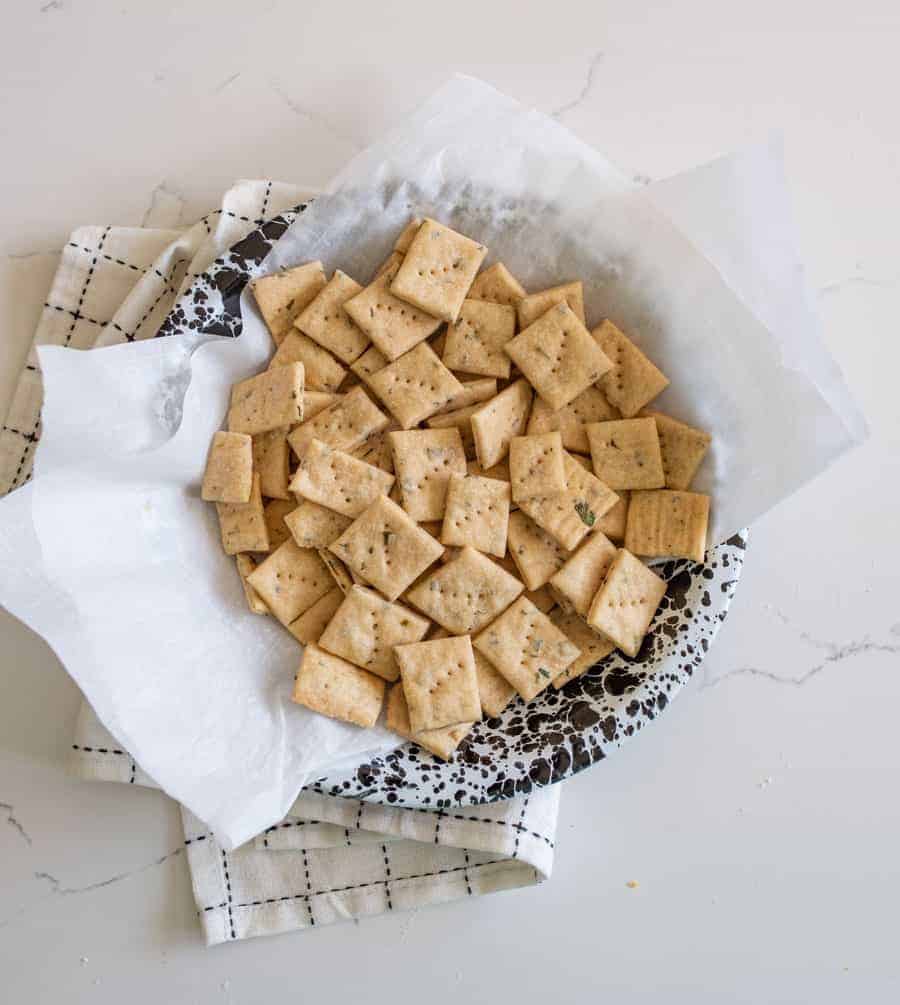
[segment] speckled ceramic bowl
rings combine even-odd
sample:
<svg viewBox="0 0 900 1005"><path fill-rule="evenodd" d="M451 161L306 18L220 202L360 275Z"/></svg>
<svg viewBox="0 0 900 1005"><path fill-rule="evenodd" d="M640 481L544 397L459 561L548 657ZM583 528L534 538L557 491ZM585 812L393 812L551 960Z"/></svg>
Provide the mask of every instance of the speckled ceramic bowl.
<svg viewBox="0 0 900 1005"><path fill-rule="evenodd" d="M345 774L323 777L310 786L314 791L400 806L439 808L488 802L530 792L534 787L553 784L600 761L659 716L700 665L726 614L741 573L748 533L742 532L709 552L703 563L680 561L665 563L656 570L670 585L638 656L631 660L617 651L559 691L549 689L528 704L516 699L499 717L476 724L450 763L444 763L410 742ZM186 331L235 337L241 332L240 296L248 280L263 272L266 255L304 207L272 219L243 239L194 281L159 330L160 337Z"/></svg>

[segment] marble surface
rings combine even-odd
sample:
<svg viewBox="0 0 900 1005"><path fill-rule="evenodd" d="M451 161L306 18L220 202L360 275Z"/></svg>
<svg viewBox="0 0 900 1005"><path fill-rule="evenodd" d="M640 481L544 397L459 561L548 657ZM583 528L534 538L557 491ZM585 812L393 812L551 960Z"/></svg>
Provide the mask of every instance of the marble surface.
<svg viewBox="0 0 900 1005"><path fill-rule="evenodd" d="M657 179L782 129L803 249L833 350L871 422L872 440L758 523L729 621L696 682L630 749L565 786L555 876L541 888L206 951L199 939L174 807L159 793L72 782L61 767L80 696L45 643L0 611L0 985L3 1002L257 1002L282 993L340 1001L362 994L370 1001L580 1001L597 992L623 1002L894 1002L900 994L895 910L900 894L896 708L900 705L900 609L898 603L900 448L897 231L900 118L896 115L898 7L890 0L759 2L747 7L697 0L674 4L560 0L549 10L458 0L446 20L414 3L161 2L14 1L5 11L6 52L0 72L6 134L0 202L0 407L5 407L55 265L55 251L79 223L186 222L210 207L233 178L269 176L317 186L352 153L456 70L472 73L556 116L638 177Z"/></svg>

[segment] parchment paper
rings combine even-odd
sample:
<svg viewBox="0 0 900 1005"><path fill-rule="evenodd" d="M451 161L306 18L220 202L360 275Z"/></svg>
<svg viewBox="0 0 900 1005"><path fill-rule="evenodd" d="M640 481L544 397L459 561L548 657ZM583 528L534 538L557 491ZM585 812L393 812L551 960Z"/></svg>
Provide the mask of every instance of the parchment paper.
<svg viewBox="0 0 900 1005"><path fill-rule="evenodd" d="M48 347L39 351L46 401L34 482L0 502L0 602L49 641L111 732L163 788L209 824L225 848L234 847L283 817L304 782L396 744L384 730L365 732L309 714L287 701L300 647L280 626L247 612L232 560L221 555L214 508L199 501L199 487L210 437L224 417L230 384L264 367L270 338L247 295L241 338L202 344L183 336L85 352ZM486 243L530 289L582 277L590 323L610 315L641 343L673 381L658 405L713 432L715 444L698 485L713 494L713 541L721 540L797 488L864 435L864 425L821 341L793 251L777 151L771 148L727 159L659 187L637 191L607 161L557 124L466 77L453 79L402 125L355 159L287 233L271 255L272 269L317 257L366 282L412 212L432 214Z"/></svg>

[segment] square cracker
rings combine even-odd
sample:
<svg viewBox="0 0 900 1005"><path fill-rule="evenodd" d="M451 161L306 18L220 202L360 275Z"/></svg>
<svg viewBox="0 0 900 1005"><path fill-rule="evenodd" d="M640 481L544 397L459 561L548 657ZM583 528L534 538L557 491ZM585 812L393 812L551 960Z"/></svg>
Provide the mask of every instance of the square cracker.
<svg viewBox="0 0 900 1005"><path fill-rule="evenodd" d="M306 307L325 285L325 273L321 262L315 261L256 279L251 286L256 302L277 346L290 330L294 320Z"/></svg>
<svg viewBox="0 0 900 1005"><path fill-rule="evenodd" d="M466 460L462 440L456 428L390 432L388 437L393 455L394 467L402 498L403 509L416 521L430 521L443 519L448 484L452 474L466 474Z"/></svg>
<svg viewBox="0 0 900 1005"><path fill-rule="evenodd" d="M634 554L655 557L679 557L701 562L705 556L710 497L704 494L671 490L632 492L625 534L625 547Z"/></svg>
<svg viewBox="0 0 900 1005"><path fill-rule="evenodd" d="M409 712L402 684L398 682L389 689L385 709L385 724L388 729L417 744L443 760L450 760L460 743L469 732L473 723L460 723L450 726L432 730L425 730L418 734L413 734L409 719Z"/></svg>
<svg viewBox="0 0 900 1005"><path fill-rule="evenodd" d="M299 548L291 538L270 554L248 577L248 581L262 598L273 615L286 627L334 587L330 574L315 551Z"/></svg>
<svg viewBox="0 0 900 1005"><path fill-rule="evenodd" d="M558 541L566 550L571 551L595 528L597 519L613 507L618 498L612 490L571 456L566 454L563 461L567 487L563 492L521 499L518 505L534 522Z"/></svg>
<svg viewBox="0 0 900 1005"><path fill-rule="evenodd" d="M347 371L333 356L314 341L295 327L284 338L270 362L269 370L298 362L304 364L305 384L310 389L334 393L341 384Z"/></svg>
<svg viewBox="0 0 900 1005"><path fill-rule="evenodd" d="M345 364L350 365L370 346L370 340L353 322L343 308L344 303L361 292L363 287L353 279L337 268L331 279L293 323L297 328Z"/></svg>
<svg viewBox="0 0 900 1005"><path fill-rule="evenodd" d="M497 394L497 381L493 378L480 378L466 381L461 384L462 391L452 396L445 407L435 414L441 414L488 401Z"/></svg>
<svg viewBox="0 0 900 1005"><path fill-rule="evenodd" d="M473 645L514 688L525 701L530 701L545 688L578 657L580 651L537 607L524 597L520 598L473 640Z"/></svg>
<svg viewBox="0 0 900 1005"><path fill-rule="evenodd" d="M289 632L300 642L305 645L317 643L325 628L344 599L344 594L339 588L335 586L288 626Z"/></svg>
<svg viewBox="0 0 900 1005"><path fill-rule="evenodd" d="M482 715L493 718L501 715L507 706L516 694L515 688L503 677L479 651L473 649Z"/></svg>
<svg viewBox="0 0 900 1005"><path fill-rule="evenodd" d="M592 462L595 474L612 489L651 489L662 488L665 482L659 441L656 424L653 418L646 417L587 424L586 431L590 442Z"/></svg>
<svg viewBox="0 0 900 1005"><path fill-rule="evenodd" d="M431 535L417 525L400 507L385 496L381 496L335 541L330 545L330 549L355 573L380 591L390 600L394 600L432 564L440 557L444 549Z"/></svg>
<svg viewBox="0 0 900 1005"><path fill-rule="evenodd" d="M449 546L462 547L468 544L479 551L503 558L506 552L510 497L510 488L508 484L490 477L477 477L455 474L450 478L446 499L446 506L441 534L442 543Z"/></svg>
<svg viewBox="0 0 900 1005"><path fill-rule="evenodd" d="M378 497L389 492L394 482L394 476L359 460L340 450L335 450L315 438L307 447L291 483L291 491L304 498L310 500L346 516L357 517Z"/></svg>
<svg viewBox="0 0 900 1005"><path fill-rule="evenodd" d="M448 327L443 353L443 361L449 369L508 379L512 363L502 348L515 336L516 316L513 307L477 300L467 299L463 303L456 321Z"/></svg>
<svg viewBox="0 0 900 1005"><path fill-rule="evenodd" d="M440 319L419 310L393 294L389 288L401 265L402 258L388 263L383 271L361 292L344 303L344 311L389 361L396 359L433 334L441 324Z"/></svg>
<svg viewBox="0 0 900 1005"><path fill-rule="evenodd" d="M587 616L593 599L604 580L607 572L619 549L601 532L595 531L580 548L571 555L563 566L550 578L550 586L557 596L562 607L574 611L582 617Z"/></svg>
<svg viewBox="0 0 900 1005"><path fill-rule="evenodd" d="M579 656L563 671L555 677L552 682L554 688L558 690L570 681L582 675L615 650L615 644L603 635L593 630L577 615L557 609L549 614L551 622L581 651Z"/></svg>
<svg viewBox="0 0 900 1005"><path fill-rule="evenodd" d="M666 583L630 552L623 548L618 553L607 573L606 579L594 598L587 619L588 624L605 635L630 657L636 657L666 589Z"/></svg>
<svg viewBox="0 0 900 1005"><path fill-rule="evenodd" d="M527 295L525 289L509 271L503 263L497 262L477 275L470 288L467 298L516 307L519 301Z"/></svg>
<svg viewBox="0 0 900 1005"><path fill-rule="evenodd" d="M561 434L563 448L581 454L590 454L589 441L584 427L586 423L611 420L619 418L618 411L610 405L603 394L597 387L592 385L579 394L573 401L556 412L542 399L538 396L533 405L527 429L528 436L558 430Z"/></svg>
<svg viewBox="0 0 900 1005"><path fill-rule="evenodd" d="M285 521L286 516L291 513L297 504L293 496L290 500L272 499L264 506L264 517L268 532L271 551L279 547L283 542L291 537L291 533Z"/></svg>
<svg viewBox="0 0 900 1005"><path fill-rule="evenodd" d="M559 410L572 401L588 387L596 382L612 365L580 320L566 303L560 303L550 309L504 346L504 350L513 360L538 393L553 410Z"/></svg>
<svg viewBox="0 0 900 1005"><path fill-rule="evenodd" d="M564 471L564 454L560 432L548 433L515 437L511 440L509 458L511 497L518 503L524 498L560 492L566 489L566 479Z"/></svg>
<svg viewBox="0 0 900 1005"><path fill-rule="evenodd" d="M448 631L458 635L479 631L517 598L524 588L522 583L484 555L467 545L458 556L421 580L405 595L407 599Z"/></svg>
<svg viewBox="0 0 900 1005"><path fill-rule="evenodd" d="M252 440L247 434L218 431L213 436L207 460L200 497L206 501L226 503L249 503L252 488L253 470Z"/></svg>
<svg viewBox="0 0 900 1005"><path fill-rule="evenodd" d="M401 255L405 255L423 222L421 217L415 216L411 220L401 232L394 243L393 250Z"/></svg>
<svg viewBox="0 0 900 1005"><path fill-rule="evenodd" d="M471 639L466 635L461 636L394 646L394 650L409 714L411 728L414 734L459 723L470 723L481 718L481 709Z"/></svg>
<svg viewBox="0 0 900 1005"><path fill-rule="evenodd" d="M583 286L581 281L575 281L550 288L521 298L517 305L518 320L520 329L525 329L554 306L565 302L584 325L586 323L583 296Z"/></svg>
<svg viewBox="0 0 900 1005"><path fill-rule="evenodd" d="M252 483L250 499L247 503L216 503L223 548L226 554L232 555L244 552L268 552L270 547L269 536L265 519L261 493L259 476L254 473Z"/></svg>
<svg viewBox="0 0 900 1005"><path fill-rule="evenodd" d="M612 541L621 544L624 540L630 497L630 493L626 490L619 490L617 494L619 498L615 505L597 520L596 529L604 534Z"/></svg>
<svg viewBox="0 0 900 1005"><path fill-rule="evenodd" d="M508 550L528 590L537 590L544 586L564 564L568 557L568 552L553 538L539 527L521 511L510 513L508 531Z"/></svg>
<svg viewBox="0 0 900 1005"><path fill-rule="evenodd" d="M374 345L369 347L349 368L365 385L370 386L370 378L385 367L390 360Z"/></svg>
<svg viewBox="0 0 900 1005"><path fill-rule="evenodd" d="M509 444L513 437L522 435L526 429L532 398L531 388L526 380L517 380L498 394L495 398L474 411L471 416L471 426L476 449L477 459L482 468L488 469L503 461L508 454Z"/></svg>
<svg viewBox="0 0 900 1005"><path fill-rule="evenodd" d="M228 427L230 431L253 435L282 427L295 425L303 420L304 388L304 366L298 362L265 371L259 375L240 382L232 388L231 405L228 415Z"/></svg>
<svg viewBox="0 0 900 1005"><path fill-rule="evenodd" d="M299 547L318 549L327 547L341 535L353 522L351 518L308 500L303 500L289 513L284 518L284 522Z"/></svg>
<svg viewBox="0 0 900 1005"><path fill-rule="evenodd" d="M356 387L312 418L293 430L288 437L288 442L297 457L302 459L310 442L315 438L335 449L351 452L362 445L370 437L386 428L390 422L389 418L373 403L362 387Z"/></svg>
<svg viewBox="0 0 900 1005"><path fill-rule="evenodd" d="M427 420L428 427L434 429L444 429L453 428L457 430L461 438L465 455L468 460L474 458L476 453L475 442L471 421L471 417L482 407L482 403L478 402L453 411L443 412L433 416Z"/></svg>
<svg viewBox="0 0 900 1005"><path fill-rule="evenodd" d="M400 671L392 650L395 645L417 642L423 639L430 625L429 621L404 606L386 600L375 591L355 585L349 591L322 634L319 642L319 646L388 681L397 681Z"/></svg>
<svg viewBox="0 0 900 1005"><path fill-rule="evenodd" d="M265 432L252 437L252 453L253 467L260 475L262 495L272 499L286 500L291 498L288 487L290 479L289 465L290 453L287 438L289 426Z"/></svg>
<svg viewBox="0 0 900 1005"><path fill-rule="evenodd" d="M306 646L295 682L292 700L326 716L369 728L375 725L382 707L385 687L384 681L321 649L313 644Z"/></svg>
<svg viewBox="0 0 900 1005"><path fill-rule="evenodd" d="M252 613L264 615L269 613L268 607L252 586L247 581L247 577L256 569L256 564L250 554L240 553L235 556L237 569L248 606Z"/></svg>
<svg viewBox="0 0 900 1005"><path fill-rule="evenodd" d="M642 414L653 418L656 423L666 489L687 490L711 443L711 435L659 412L644 411Z"/></svg>
<svg viewBox="0 0 900 1005"><path fill-rule="evenodd" d="M484 246L427 217L416 233L389 288L394 295L433 316L447 322L456 321L464 299L487 252Z"/></svg>
<svg viewBox="0 0 900 1005"><path fill-rule="evenodd" d="M454 395L461 394L463 386L444 365L427 344L420 344L370 378L370 386L404 429L410 429L445 407Z"/></svg>
<svg viewBox="0 0 900 1005"><path fill-rule="evenodd" d="M599 379L599 386L611 403L620 410L623 417L628 418L635 416L645 405L663 391L670 381L628 337L610 321L606 320L591 333L597 343L612 362L612 368Z"/></svg>

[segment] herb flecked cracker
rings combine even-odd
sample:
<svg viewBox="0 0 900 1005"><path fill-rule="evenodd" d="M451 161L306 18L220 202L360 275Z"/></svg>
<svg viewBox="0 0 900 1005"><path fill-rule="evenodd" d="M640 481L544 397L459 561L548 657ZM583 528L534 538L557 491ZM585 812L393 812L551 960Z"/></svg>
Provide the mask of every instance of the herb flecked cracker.
<svg viewBox="0 0 900 1005"><path fill-rule="evenodd" d="M351 518L308 500L303 500L289 513L284 518L285 524L299 547L317 549L327 547L341 535L353 522Z"/></svg>
<svg viewBox="0 0 900 1005"><path fill-rule="evenodd" d="M308 388L325 392L334 393L341 384L347 371L332 355L303 333L294 328L286 335L270 363L269 369L276 369L292 363L302 363L304 367L305 384Z"/></svg>
<svg viewBox="0 0 900 1005"><path fill-rule="evenodd" d="M705 553L710 500L708 495L684 491L659 490L632 492L625 534L625 547L634 554L651 557L687 558L701 563Z"/></svg>
<svg viewBox="0 0 900 1005"><path fill-rule="evenodd" d="M386 428L390 422L389 418L379 410L361 387L356 387L316 415L293 430L288 437L288 442L297 457L302 459L310 442L316 439L335 449L350 452L361 446L372 436Z"/></svg>
<svg viewBox="0 0 900 1005"><path fill-rule="evenodd" d="M468 294L468 298L514 307L527 295L525 289L509 271L503 263L498 262L476 275Z"/></svg>
<svg viewBox="0 0 900 1005"><path fill-rule="evenodd" d="M321 262L315 261L256 279L251 286L256 302L277 346L290 330L296 316L306 307L325 285L325 273Z"/></svg>
<svg viewBox="0 0 900 1005"><path fill-rule="evenodd" d="M381 496L329 547L348 567L381 592L390 600L394 600L443 554L443 546L411 519L404 510L385 496Z"/></svg>
<svg viewBox="0 0 900 1005"><path fill-rule="evenodd" d="M268 552L270 547L269 538L262 500L259 475L253 474L250 500L246 503L216 503L223 548L226 554L232 555L244 552Z"/></svg>
<svg viewBox="0 0 900 1005"><path fill-rule="evenodd" d="M306 646L295 683L292 700L326 716L343 720L359 726L371 728L377 720L383 703L385 685L383 680L311 644Z"/></svg>
<svg viewBox="0 0 900 1005"><path fill-rule="evenodd" d="M226 503L246 503L250 500L253 478L252 440L247 434L218 431L214 434L209 452L201 490L201 498L206 501Z"/></svg>
<svg viewBox="0 0 900 1005"><path fill-rule="evenodd" d="M529 497L563 491L566 487L566 479L564 471L562 440L559 432L514 437L511 441L509 457L511 496L517 502Z"/></svg>
<svg viewBox="0 0 900 1005"><path fill-rule="evenodd" d="M248 581L262 598L271 612L283 625L287 626L333 588L334 584L328 571L315 551L299 548L291 538L269 555L248 577Z"/></svg>
<svg viewBox="0 0 900 1005"><path fill-rule="evenodd" d="M579 280L550 288L521 298L517 305L519 325L520 329L525 329L554 306L565 302L584 325L585 317L583 295L583 285Z"/></svg>
<svg viewBox="0 0 900 1005"><path fill-rule="evenodd" d="M515 600L524 588L522 583L484 555L466 545L457 557L431 573L406 593L406 599L451 633L460 635L480 630Z"/></svg>
<svg viewBox="0 0 900 1005"><path fill-rule="evenodd" d="M493 478L453 474L448 484L444 517L441 533L441 540L444 545L462 547L468 544L477 550L502 558L506 553L510 500L510 488L507 483Z"/></svg>
<svg viewBox="0 0 900 1005"><path fill-rule="evenodd" d="M443 519L448 485L452 474L466 474L466 459L461 437L457 428L390 432L388 436L393 456L394 467L401 493L403 508L416 521L431 521Z"/></svg>
<svg viewBox="0 0 900 1005"><path fill-rule="evenodd" d="M518 511L510 514L508 530L508 550L528 590L536 590L544 586L557 571L563 566L569 553L545 531L540 528L524 512Z"/></svg>
<svg viewBox="0 0 900 1005"><path fill-rule="evenodd" d="M588 424L585 428L589 439L594 473L612 489L654 489L663 487L665 479L656 424L653 418L647 417Z"/></svg>
<svg viewBox="0 0 900 1005"><path fill-rule="evenodd" d="M471 413L470 420L478 462L483 469L491 468L506 458L512 438L523 434L526 428L532 399L532 392L527 380L518 380L502 391L492 400L481 406Z"/></svg>
<svg viewBox="0 0 900 1005"><path fill-rule="evenodd" d="M563 671L556 676L552 682L554 688L558 690L570 681L582 675L613 652L616 647L613 642L601 634L591 629L579 616L557 609L549 614L551 622L580 650L580 655Z"/></svg>
<svg viewBox="0 0 900 1005"><path fill-rule="evenodd" d="M310 500L346 516L357 517L379 496L390 491L395 479L393 475L365 463L342 451L334 450L315 438L308 446L291 483L291 491L304 498Z"/></svg>
<svg viewBox="0 0 900 1005"><path fill-rule="evenodd" d="M347 365L351 364L370 346L370 340L353 322L343 308L344 303L362 291L363 287L353 279L337 268L331 279L294 322L295 326L321 346Z"/></svg>
<svg viewBox="0 0 900 1005"><path fill-rule="evenodd" d="M631 658L636 657L666 589L666 583L624 547L618 553L607 573L606 579L595 597L586 622L610 639Z"/></svg>
<svg viewBox="0 0 900 1005"><path fill-rule="evenodd" d="M662 392L669 385L669 380L630 339L610 321L606 320L591 333L593 337L612 362L612 368L600 378L599 385L610 402L619 409L624 418L634 417L646 404Z"/></svg>
<svg viewBox="0 0 900 1005"><path fill-rule="evenodd" d="M449 369L505 379L510 375L511 361L502 348L515 336L516 314L512 307L485 301L468 299L463 302L458 319L448 328L443 353L443 361Z"/></svg>
<svg viewBox="0 0 900 1005"><path fill-rule="evenodd" d="M433 415L445 406L453 396L463 392L463 386L444 365L428 345L421 344L370 377L369 385L404 429L409 429Z"/></svg>
<svg viewBox="0 0 900 1005"><path fill-rule="evenodd" d="M229 431L253 435L281 427L295 425L303 420L304 370L302 363L293 363L288 365L269 370L236 384L232 391L228 420Z"/></svg>
<svg viewBox="0 0 900 1005"><path fill-rule="evenodd" d="M468 723L481 719L481 709L471 640L467 635L395 646L394 651L407 704L411 728L414 734L460 723Z"/></svg>
<svg viewBox="0 0 900 1005"><path fill-rule="evenodd" d="M520 597L514 604L473 640L473 645L516 690L524 700L529 701L544 689L578 657L580 651L549 619L524 597Z"/></svg>
<svg viewBox="0 0 900 1005"><path fill-rule="evenodd" d="M399 668L392 650L395 645L417 642L423 639L430 625L429 621L406 607L386 600L375 591L355 585L350 590L318 640L321 647L388 681L396 681L399 676Z"/></svg>
<svg viewBox="0 0 900 1005"><path fill-rule="evenodd" d="M662 464L666 488L678 490L687 490L711 443L711 435L702 430L697 429L659 412L644 411L642 414L653 418L657 426Z"/></svg>
<svg viewBox="0 0 900 1005"><path fill-rule="evenodd" d="M580 548L569 557L566 562L550 579L550 586L556 594L561 606L572 609L579 615L583 617L587 615L592 601L603 582L607 572L618 550L602 532L595 531Z"/></svg>
<svg viewBox="0 0 900 1005"><path fill-rule="evenodd" d="M398 682L390 688L385 705L385 724L388 729L404 738L417 744L443 760L450 760L461 742L469 732L473 723L461 723L437 729L423 731L418 734L413 733L409 718L409 712L402 684Z"/></svg>

